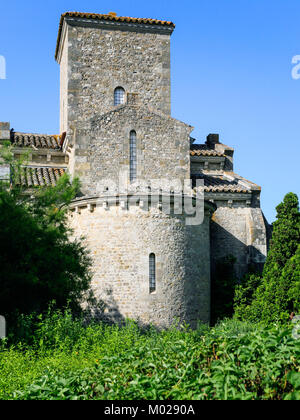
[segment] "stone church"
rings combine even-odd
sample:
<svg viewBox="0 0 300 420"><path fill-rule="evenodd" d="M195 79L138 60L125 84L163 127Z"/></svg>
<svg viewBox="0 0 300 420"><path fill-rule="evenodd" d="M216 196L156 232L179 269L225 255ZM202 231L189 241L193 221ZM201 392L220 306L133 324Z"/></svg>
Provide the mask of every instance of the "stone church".
<svg viewBox="0 0 300 420"><path fill-rule="evenodd" d="M93 260L93 290L104 303L106 316L116 319L131 318L165 327L180 319L194 325L200 320L210 322L211 277L218 262L230 255L236 258L235 270L238 277L242 277L251 263L262 268L267 252L268 225L260 207L261 188L234 172L234 149L221 143L218 134L210 134L202 145L191 136L194 127L171 117L170 39L175 27L172 22L141 18L119 17L115 13L99 14L68 12L61 15L55 57L60 67L60 134L54 135L24 133L12 130L9 123L0 123L0 140L10 139L13 144L16 156L27 150L30 156L23 181L29 189L37 186L54 185L65 172L81 180L81 192L71 205L70 220L75 236L84 236ZM203 211L200 223L187 223L192 219L186 207L197 208L197 201Z"/></svg>

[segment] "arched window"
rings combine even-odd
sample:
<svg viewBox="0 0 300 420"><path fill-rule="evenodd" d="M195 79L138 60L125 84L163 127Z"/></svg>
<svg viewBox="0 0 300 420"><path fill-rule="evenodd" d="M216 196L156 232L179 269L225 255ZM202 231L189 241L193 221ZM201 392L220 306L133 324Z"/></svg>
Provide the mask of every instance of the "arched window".
<svg viewBox="0 0 300 420"><path fill-rule="evenodd" d="M150 293L154 293L156 290L156 257L154 253L151 253L149 257L149 283Z"/></svg>
<svg viewBox="0 0 300 420"><path fill-rule="evenodd" d="M121 87L117 87L114 92L114 105L116 106L121 105L125 103L125 90Z"/></svg>
<svg viewBox="0 0 300 420"><path fill-rule="evenodd" d="M136 133L135 131L131 131L130 134L130 182L132 182L136 180L137 174L137 150Z"/></svg>

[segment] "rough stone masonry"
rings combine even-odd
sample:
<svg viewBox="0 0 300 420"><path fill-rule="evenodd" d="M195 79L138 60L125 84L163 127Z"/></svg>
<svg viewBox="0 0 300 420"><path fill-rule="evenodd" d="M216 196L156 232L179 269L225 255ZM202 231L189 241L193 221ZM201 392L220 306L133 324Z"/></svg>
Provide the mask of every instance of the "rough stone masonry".
<svg viewBox="0 0 300 420"><path fill-rule="evenodd" d="M233 169L234 149L221 143L218 134L209 134L206 143L200 144L190 136L194 127L171 117L170 39L175 26L172 22L149 19L118 17L115 13L99 14L68 12L61 16L55 57L60 66L60 135L35 134L10 131L10 123L0 123L0 140L11 139L17 157L26 149L30 151L30 170L24 181L29 189L34 186L54 185L59 177L66 172L81 179L81 193L71 205L70 218L75 236L84 236L93 258L93 289L103 304L104 317L116 320L134 318L145 324L152 323L161 327L168 327L178 319L195 326L198 321L210 322L211 277L219 260L232 254L236 259L236 273L240 278L247 270L250 263L263 267L267 251L268 225L260 208L260 187L236 174ZM197 204L200 191L203 205L202 223L192 225L188 224L187 201ZM120 184L129 186L130 194L122 190ZM187 180L194 185L189 188L182 188Z"/></svg>

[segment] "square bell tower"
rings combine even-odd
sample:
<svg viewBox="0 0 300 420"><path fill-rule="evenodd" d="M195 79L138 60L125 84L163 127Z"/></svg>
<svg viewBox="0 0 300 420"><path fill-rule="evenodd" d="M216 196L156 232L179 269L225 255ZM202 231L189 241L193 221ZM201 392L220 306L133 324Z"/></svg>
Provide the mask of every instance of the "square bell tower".
<svg viewBox="0 0 300 420"><path fill-rule="evenodd" d="M77 127L78 123L83 123L90 120L93 116L102 115L115 107L127 103L127 94L137 93L141 104L168 115L171 114L170 55L170 37L175 27L172 22L150 19L119 17L114 13L102 14L67 12L61 16L55 57L60 66L60 131L64 132Z"/></svg>

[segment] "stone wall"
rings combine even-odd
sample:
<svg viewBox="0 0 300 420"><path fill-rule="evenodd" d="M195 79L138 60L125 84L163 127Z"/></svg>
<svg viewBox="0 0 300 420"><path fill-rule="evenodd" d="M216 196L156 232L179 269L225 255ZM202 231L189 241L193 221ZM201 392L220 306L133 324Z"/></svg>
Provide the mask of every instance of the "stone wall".
<svg viewBox="0 0 300 420"><path fill-rule="evenodd" d="M0 122L0 140L9 140L10 138L10 123L8 122Z"/></svg>
<svg viewBox="0 0 300 420"><path fill-rule="evenodd" d="M223 206L216 202L218 208L212 217L211 228L211 247L212 269L213 271L217 261L229 255L233 255L236 259L235 269L237 277L240 278L247 272L250 263L256 265L258 269L262 269L267 253L267 235L265 223L261 209L250 207L237 203L231 208L227 206Z"/></svg>
<svg viewBox="0 0 300 420"><path fill-rule="evenodd" d="M68 94L68 84L69 72L72 70L69 68L68 57L68 53L69 49L66 44L68 37L68 28L66 28L66 32L64 40L62 41L64 46L62 50L61 60L60 65L60 133L67 132L68 130L68 97L73 93L69 92Z"/></svg>
<svg viewBox="0 0 300 420"><path fill-rule="evenodd" d="M0 148L2 142L7 142L10 138L10 123L8 122L0 122ZM0 181L9 181L10 177L10 165L4 164L3 163L2 159L0 159Z"/></svg>
<svg viewBox="0 0 300 420"><path fill-rule="evenodd" d="M81 22L77 24L68 21L67 26L65 41L61 40L63 49L59 59L61 67L61 114L64 114L66 103L68 104L68 128L65 124L65 115L61 115L61 126L63 131L75 126L76 122L88 120L96 114L103 114L114 106L114 91L116 87L122 86L127 93L139 93L143 105L149 105L169 115L171 111L170 64L170 31L165 34L144 32L137 27L133 32L129 25L122 30L104 29L91 22L87 25ZM66 74L68 78L66 83Z"/></svg>
<svg viewBox="0 0 300 420"><path fill-rule="evenodd" d="M207 212L204 223L198 226L186 226L184 215L167 215L157 208L144 209L137 205L129 205L128 210L117 206L97 206L91 211L91 206L72 213L71 222L77 237L84 234L94 262L93 288L100 300L105 302L105 315L113 319L134 318L145 324L152 323L161 327L169 327L177 318L188 322L195 326L198 320L209 323L210 315L210 260L209 227L210 216ZM157 265L156 271L157 281L156 293L149 293L149 257L150 253L155 253Z"/></svg>
<svg viewBox="0 0 300 420"><path fill-rule="evenodd" d="M85 195L98 194L103 192L102 188L109 187L109 181L119 184L119 177L128 182L129 174L130 136L131 130L135 130L137 138L137 179L146 181L160 179L174 180L178 179L182 181L190 178L190 138L191 127L164 114L151 111L148 107L126 105L118 108L89 122L83 123L78 126L73 141L73 151L70 157L71 174L79 176L82 182L82 190ZM108 184L104 186L103 179Z"/></svg>

